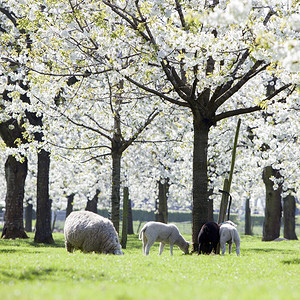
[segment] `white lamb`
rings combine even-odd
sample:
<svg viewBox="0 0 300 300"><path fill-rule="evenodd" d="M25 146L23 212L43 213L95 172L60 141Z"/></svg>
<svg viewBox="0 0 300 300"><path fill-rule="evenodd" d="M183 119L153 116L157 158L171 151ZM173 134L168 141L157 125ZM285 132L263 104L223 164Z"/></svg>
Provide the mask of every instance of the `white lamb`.
<svg viewBox="0 0 300 300"><path fill-rule="evenodd" d="M160 256L163 251L165 244L170 244L170 252L173 256L173 245L177 245L185 254L189 254L189 243L183 238L178 229L176 225L172 224L166 224L159 222L149 222L145 224L140 232L139 237L140 240L143 240L143 255L149 255L150 248L156 241L160 242L159 253Z"/></svg>
<svg viewBox="0 0 300 300"><path fill-rule="evenodd" d="M237 255L240 255L240 238L238 232L236 228L236 224L235 224L231 221L227 221L223 223L222 223L220 227L220 246L222 250L222 255L224 255L226 250L226 243L230 244L229 245L229 254L231 254L232 246L233 242L235 243L236 247L236 251Z"/></svg>
<svg viewBox="0 0 300 300"><path fill-rule="evenodd" d="M67 218L64 226L65 246L68 252L78 249L84 252L113 253L112 254L120 255L124 254L121 250L121 244L120 246L118 235L111 221L110 220L90 211L77 211L71 213Z"/></svg>

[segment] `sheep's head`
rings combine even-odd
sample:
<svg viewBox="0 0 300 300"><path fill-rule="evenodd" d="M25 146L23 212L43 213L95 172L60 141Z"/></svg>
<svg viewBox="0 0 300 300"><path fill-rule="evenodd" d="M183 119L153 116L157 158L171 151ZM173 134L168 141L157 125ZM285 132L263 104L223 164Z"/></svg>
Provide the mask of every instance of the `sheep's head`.
<svg viewBox="0 0 300 300"><path fill-rule="evenodd" d="M186 242L184 249L183 248L184 254L189 254L189 249L190 243L188 242Z"/></svg>

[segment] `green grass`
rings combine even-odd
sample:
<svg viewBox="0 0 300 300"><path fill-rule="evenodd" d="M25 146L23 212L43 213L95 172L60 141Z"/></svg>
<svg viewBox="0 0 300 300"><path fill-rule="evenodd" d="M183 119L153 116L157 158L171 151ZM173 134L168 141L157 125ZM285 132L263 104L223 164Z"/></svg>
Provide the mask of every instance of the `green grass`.
<svg viewBox="0 0 300 300"><path fill-rule="evenodd" d="M0 240L0 299L44 300L53 299L150 299L234 299L299 299L300 291L300 241L262 242L260 237L241 236L241 256L237 258L236 254L222 256L216 255L207 256L183 255L178 248L174 246L174 254L171 258L167 245L161 257L158 253L158 242L153 246L148 257L142 255L141 243L136 235L129 237L127 248L124 256L103 255L95 254L84 254L78 251L72 254L68 253L64 248L63 235L59 233L53 235L57 244L50 246L42 245L33 243L33 234L26 240Z"/></svg>

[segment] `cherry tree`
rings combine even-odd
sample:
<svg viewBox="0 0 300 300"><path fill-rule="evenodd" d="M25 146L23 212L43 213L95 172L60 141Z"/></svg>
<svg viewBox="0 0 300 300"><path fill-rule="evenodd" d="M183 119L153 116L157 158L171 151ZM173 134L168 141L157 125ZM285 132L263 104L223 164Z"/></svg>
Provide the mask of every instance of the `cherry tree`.
<svg viewBox="0 0 300 300"><path fill-rule="evenodd" d="M114 87L122 85L130 87L134 85L152 98L188 109L192 116L193 136L193 241L196 247L199 229L208 219L208 173L207 158L210 130L224 119L261 110L265 106L291 93L299 79L298 69L299 61L297 41L299 34L297 25L299 2L291 1L290 8L278 1L240 1L232 0L227 3L223 1L127 1L59 1L47 2L42 7L33 1L24 1L24 12L28 8L28 19L24 19L21 25L34 30L36 46L35 59L28 67L45 75L82 76L91 79L91 74L99 76L105 72L110 72L109 79ZM267 97L265 83L275 75L278 79L275 90ZM47 91L58 89L53 84ZM48 62L46 71L44 62Z"/></svg>
<svg viewBox="0 0 300 300"><path fill-rule="evenodd" d="M209 3L170 1L161 2L153 1L122 1L114 2L104 0L98 9L111 8L106 14L113 14L117 32L115 39L119 46L122 42L128 50L126 57L137 54L137 59L132 58L124 67L125 61L115 60L114 67L130 82L148 92L159 96L166 101L180 106L187 107L191 110L193 117L194 140L193 161L193 242L197 245L197 235L202 224L208 220L208 187L207 164L208 135L210 128L225 118L261 110L264 104L277 99L280 94L289 93L298 78L297 74L289 76L279 62L280 58L276 53L284 44L285 39L298 37L294 30L279 30L289 15L285 10L281 11L279 6L266 8L263 2L258 1L255 5L248 2L232 1L227 4L213 0ZM265 96L264 82L273 72L279 75L283 71L285 75L280 77L278 88L270 95ZM141 74L138 70L144 70Z"/></svg>

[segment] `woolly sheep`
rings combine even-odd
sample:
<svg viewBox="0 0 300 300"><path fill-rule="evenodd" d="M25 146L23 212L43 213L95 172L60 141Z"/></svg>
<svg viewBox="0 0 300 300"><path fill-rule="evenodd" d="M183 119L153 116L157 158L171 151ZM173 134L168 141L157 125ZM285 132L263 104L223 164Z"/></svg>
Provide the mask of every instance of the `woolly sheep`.
<svg viewBox="0 0 300 300"><path fill-rule="evenodd" d="M236 224L235 224L231 221L227 221L223 223L222 223L220 227L220 246L222 250L222 255L224 255L226 250L226 243L230 244L229 245L229 254L231 253L233 241L235 243L236 247L236 251L237 255L240 255L240 238L238 232L236 228Z"/></svg>
<svg viewBox="0 0 300 300"><path fill-rule="evenodd" d="M113 253L111 254L121 255L123 254L119 240L118 235L111 221L110 220L90 211L77 211L71 213L67 218L65 222L64 230L65 242L65 246L68 252L78 249L84 252Z"/></svg>
<svg viewBox="0 0 300 300"><path fill-rule="evenodd" d="M159 253L160 256L163 251L165 244L170 244L170 252L173 256L173 245L177 245L185 254L189 254L189 243L183 238L178 229L176 225L172 224L166 224L159 222L147 222L143 227L139 235L139 239L143 241L143 255L149 255L150 248L156 241L160 242Z"/></svg>
<svg viewBox="0 0 300 300"><path fill-rule="evenodd" d="M217 251L217 246L219 242L219 225L215 222L207 222L202 226L198 236L198 244L199 242L198 254L210 254L214 249L214 253L218 252Z"/></svg>

